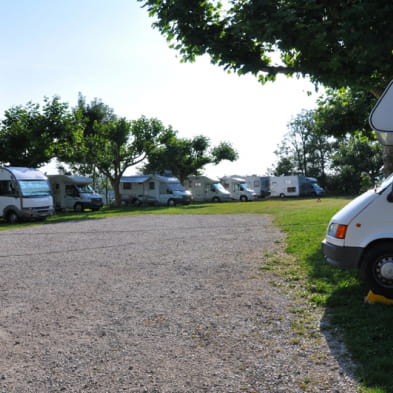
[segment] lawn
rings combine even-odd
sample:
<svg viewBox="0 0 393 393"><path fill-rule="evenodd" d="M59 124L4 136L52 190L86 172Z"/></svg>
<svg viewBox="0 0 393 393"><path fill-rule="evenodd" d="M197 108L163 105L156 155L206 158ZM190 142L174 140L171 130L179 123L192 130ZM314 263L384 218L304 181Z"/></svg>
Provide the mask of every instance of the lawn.
<svg viewBox="0 0 393 393"><path fill-rule="evenodd" d="M271 200L243 203L195 204L170 208L164 207L126 208L107 208L98 212L70 213L57 214L46 221L44 225L63 221L87 219L99 219L107 216L131 214L270 214L274 221L287 235L287 251L291 256L291 267L287 262L280 267L280 261L270 265L268 269L276 269L278 273L287 275L288 280L296 280L301 289L297 292L297 296L302 296L313 306L322 310L326 319L331 320L333 334L340 334L351 356L358 364L357 374L362 384L364 393L393 393L393 373L390 367L393 362L393 338L389 334L393 325L393 306L378 304L371 305L363 302L368 290L359 279L357 272L337 269L324 262L321 250L321 242L324 237L328 222L332 215L348 202L349 198L326 198L320 199L312 198L310 199L297 199ZM0 230L8 229L19 226L38 225L34 223L21 224L11 227L0 220Z"/></svg>

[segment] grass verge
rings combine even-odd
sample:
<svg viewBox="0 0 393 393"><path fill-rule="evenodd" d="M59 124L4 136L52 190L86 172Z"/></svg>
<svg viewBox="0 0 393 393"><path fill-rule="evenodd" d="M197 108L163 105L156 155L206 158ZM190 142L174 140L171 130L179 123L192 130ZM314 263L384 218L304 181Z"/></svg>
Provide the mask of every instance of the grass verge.
<svg viewBox="0 0 393 393"><path fill-rule="evenodd" d="M273 216L276 224L287 234L287 253L291 255L291 261L276 261L265 266L264 269L272 269L283 275L290 281L296 281L301 288L298 295L306 298L312 305L322 308L326 318L331 322L332 334L339 332L351 356L358 365L357 373L363 387L363 391L369 393L393 393L393 374L390 368L393 360L393 338L389 334L393 325L393 306L378 304L368 305L363 301L368 291L359 278L357 272L337 269L324 262L321 250L321 241L324 237L327 225L332 215L349 201L345 198L324 198L320 200L314 199L272 200L246 203L200 204L170 208L164 207L126 208L107 208L97 212L71 213L58 213L43 223L47 225L67 221L91 219L99 219L109 216L143 214L269 214ZM0 230L23 226L36 225L38 223L27 223L11 226L0 220ZM302 330L304 326L293 327Z"/></svg>

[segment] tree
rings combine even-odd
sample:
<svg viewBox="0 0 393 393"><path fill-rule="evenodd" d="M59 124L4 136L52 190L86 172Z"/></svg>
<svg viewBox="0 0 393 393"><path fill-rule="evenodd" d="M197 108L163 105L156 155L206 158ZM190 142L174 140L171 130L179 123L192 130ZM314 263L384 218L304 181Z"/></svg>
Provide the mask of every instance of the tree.
<svg viewBox="0 0 393 393"><path fill-rule="evenodd" d="M148 10L151 16L156 16L156 20L153 24L182 55L184 61L192 61L198 56L205 54L210 55L212 62L240 74L253 73L263 82L275 79L278 73L290 76L308 76L314 83L337 88L349 87L357 91L371 92L375 97L379 97L393 74L391 39L393 32L393 24L389 23L393 15L393 4L390 0L348 1L306 0L248 0L230 1L226 8L219 1L160 0L140 0ZM385 147L385 174L393 172L393 147Z"/></svg>
<svg viewBox="0 0 393 393"><path fill-rule="evenodd" d="M0 136L0 163L16 166L39 167L49 162L56 154L56 147L70 131L74 127L72 117L68 109L68 105L60 101L59 97L53 97L51 100L45 97L42 109L40 105L30 102L23 106L14 106L5 112L5 117L1 123Z"/></svg>
<svg viewBox="0 0 393 393"><path fill-rule="evenodd" d="M166 130L160 121L156 119L149 119L143 116L137 120L133 121L117 117L111 108L104 104L99 99L94 99L89 105L80 94L77 106L74 110L75 121L77 125L69 135L67 140L57 149L59 159L69 165L76 172L93 176L97 174L106 176L109 180L114 191L116 204L120 205L121 201L120 188L120 179L127 169L142 162L153 148L159 144L159 139Z"/></svg>
<svg viewBox="0 0 393 393"><path fill-rule="evenodd" d="M223 160L235 161L238 156L236 152L228 142L221 142L218 146L214 147L209 150L209 139L202 135L189 139L177 137L177 132L169 128L163 139L161 139L162 145L154 147L148 154L148 163L141 169L145 173L162 173L168 170L170 171L183 182L190 174L199 174L201 169L206 165L211 163L217 164Z"/></svg>
<svg viewBox="0 0 393 393"><path fill-rule="evenodd" d="M332 147L327 136L320 132L318 125L315 119L315 111L301 111L289 124L290 131L286 135L276 154L280 158L274 171L276 175L287 174L302 174L306 176L310 176L324 178L328 160Z"/></svg>
<svg viewBox="0 0 393 393"><path fill-rule="evenodd" d="M372 185L376 184L377 179L381 176L381 168L383 163L382 158L382 146L376 142L367 142L355 136L350 136L345 143L341 143L338 148L335 154L332 155L332 167L335 173L339 175L338 179L339 183L338 186L341 191L347 194L359 194L365 179L369 179L368 184Z"/></svg>

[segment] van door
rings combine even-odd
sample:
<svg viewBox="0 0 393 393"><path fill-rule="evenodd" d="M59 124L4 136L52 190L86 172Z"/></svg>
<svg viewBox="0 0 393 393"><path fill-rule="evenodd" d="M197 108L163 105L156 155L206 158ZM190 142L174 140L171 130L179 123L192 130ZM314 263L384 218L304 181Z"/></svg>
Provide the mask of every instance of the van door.
<svg viewBox="0 0 393 393"><path fill-rule="evenodd" d="M6 209L10 207L14 207L17 211L21 210L21 200L17 185L14 181L10 180L0 180L0 217L3 217Z"/></svg>
<svg viewBox="0 0 393 393"><path fill-rule="evenodd" d="M70 209L74 209L75 204L80 200L79 194L75 186L73 185L65 185L64 202L64 207Z"/></svg>

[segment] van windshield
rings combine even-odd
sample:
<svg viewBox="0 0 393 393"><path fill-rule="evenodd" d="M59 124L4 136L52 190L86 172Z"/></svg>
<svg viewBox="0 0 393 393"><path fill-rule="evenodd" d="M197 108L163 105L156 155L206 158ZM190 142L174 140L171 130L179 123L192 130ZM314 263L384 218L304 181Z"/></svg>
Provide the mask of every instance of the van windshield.
<svg viewBox="0 0 393 393"><path fill-rule="evenodd" d="M218 191L222 192L227 193L227 191L223 186L221 183L216 183L212 185L214 186L213 187Z"/></svg>
<svg viewBox="0 0 393 393"><path fill-rule="evenodd" d="M182 185L181 183L169 183L168 185L168 189L172 191L185 191L185 189Z"/></svg>
<svg viewBox="0 0 393 393"><path fill-rule="evenodd" d="M94 193L93 189L89 186L91 185L81 185L77 186L77 188L80 193Z"/></svg>
<svg viewBox="0 0 393 393"><path fill-rule="evenodd" d="M47 181L43 180L19 180L19 184L22 194L23 197L37 197L46 196L50 195L50 189Z"/></svg>

